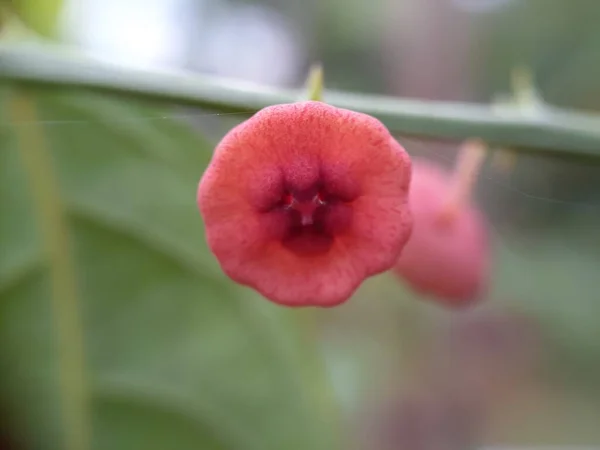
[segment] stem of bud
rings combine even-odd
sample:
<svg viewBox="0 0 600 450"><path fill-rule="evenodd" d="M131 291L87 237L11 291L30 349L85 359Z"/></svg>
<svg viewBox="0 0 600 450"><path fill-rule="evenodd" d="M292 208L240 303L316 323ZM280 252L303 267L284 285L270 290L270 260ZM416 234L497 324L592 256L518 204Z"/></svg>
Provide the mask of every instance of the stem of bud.
<svg viewBox="0 0 600 450"><path fill-rule="evenodd" d="M487 147L486 143L479 139L470 139L463 142L459 151L454 171L452 183L446 201L445 205L442 209L439 217L442 222L447 222L452 221L464 206L470 202L472 191L477 179L482 165L485 160L487 151Z"/></svg>

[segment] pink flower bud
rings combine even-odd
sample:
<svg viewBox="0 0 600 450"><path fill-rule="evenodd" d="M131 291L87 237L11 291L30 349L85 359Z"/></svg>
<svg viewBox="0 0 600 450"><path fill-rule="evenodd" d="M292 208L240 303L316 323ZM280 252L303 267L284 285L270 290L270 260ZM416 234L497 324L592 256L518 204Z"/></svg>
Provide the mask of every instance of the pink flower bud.
<svg viewBox="0 0 600 450"><path fill-rule="evenodd" d="M413 164L413 175L410 190L410 204L414 219L414 230L408 243L403 250L395 269L396 273L416 291L436 298L449 306L463 306L476 300L483 292L487 285L490 260L487 228L484 218L468 199L468 192L463 189L461 201L457 201L454 192L458 184L455 175L431 162L416 159Z"/></svg>

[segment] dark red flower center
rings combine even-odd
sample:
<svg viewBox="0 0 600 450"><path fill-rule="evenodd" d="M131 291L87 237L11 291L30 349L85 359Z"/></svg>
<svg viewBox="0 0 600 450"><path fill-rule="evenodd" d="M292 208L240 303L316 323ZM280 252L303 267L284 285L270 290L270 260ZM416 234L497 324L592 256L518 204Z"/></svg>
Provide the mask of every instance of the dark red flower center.
<svg viewBox="0 0 600 450"><path fill-rule="evenodd" d="M292 220L293 224L301 226L309 226L315 224L315 217L318 209L326 207L324 195L322 192L317 192L312 198L306 199L299 199L290 193L284 194L282 201L284 208L292 213Z"/></svg>
<svg viewBox="0 0 600 450"><path fill-rule="evenodd" d="M334 235L346 229L351 219L351 205L328 193L323 188L300 191L285 191L281 199L280 206L285 213L288 221L287 233L283 239L283 243L292 251L302 254L318 254L328 251L333 243Z"/></svg>

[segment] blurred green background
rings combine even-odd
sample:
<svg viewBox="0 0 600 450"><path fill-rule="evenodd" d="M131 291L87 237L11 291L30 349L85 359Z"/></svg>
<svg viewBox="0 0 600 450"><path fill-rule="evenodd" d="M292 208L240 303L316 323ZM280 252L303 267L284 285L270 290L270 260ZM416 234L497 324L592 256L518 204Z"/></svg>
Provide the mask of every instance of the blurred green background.
<svg viewBox="0 0 600 450"><path fill-rule="evenodd" d="M277 449L459 450L491 445L600 445L600 164L521 154L510 172L486 165L478 185L477 198L493 229L495 257L492 289L485 301L469 311L452 312L412 293L389 273L368 280L348 303L331 310L286 310L227 280L205 245L202 222L195 204L195 189L217 141L231 126L247 117L133 100L76 89L23 88L1 82L0 101L0 449L62 449L90 430L91 448L100 450ZM1 36L5 42L27 39L29 31L120 65L151 70L183 69L280 86L300 86L313 60L324 62L326 87L422 99L490 102L510 90L510 72L519 65L531 68L541 96L552 105L600 111L600 3L596 0L248 0L5 0L2 4ZM397 136L412 156L428 157L450 167L458 145ZM81 311L86 384L59 371L80 353L74 305ZM90 417L72 410L73 422L66 421L61 407L82 396L90 400ZM65 281L53 292L52 276Z"/></svg>

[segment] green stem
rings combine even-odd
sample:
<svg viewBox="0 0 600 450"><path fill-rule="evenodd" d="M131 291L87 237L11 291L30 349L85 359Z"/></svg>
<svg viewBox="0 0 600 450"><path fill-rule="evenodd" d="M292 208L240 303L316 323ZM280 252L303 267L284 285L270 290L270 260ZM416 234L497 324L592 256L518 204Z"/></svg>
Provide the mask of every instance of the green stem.
<svg viewBox="0 0 600 450"><path fill-rule="evenodd" d="M367 113L377 117L393 132L426 138L461 140L477 137L494 146L510 147L520 151L536 152L573 157L600 157L600 115L563 110L545 104L537 113L525 112L517 105L490 106L477 104L423 101L338 92L327 90L327 102L337 106ZM253 112L272 104L293 102L302 96L302 90L284 90L196 74L176 72L153 72L124 68L50 46L6 46L0 46L0 80L40 86L76 87L213 109L225 112Z"/></svg>
<svg viewBox="0 0 600 450"><path fill-rule="evenodd" d="M89 448L89 414L84 369L83 333L80 314L76 279L68 237L68 230L59 191L58 183L53 171L53 162L45 143L44 135L37 117L36 106L32 98L22 91L17 91L9 103L11 118L14 123L28 123L28 126L14 126L19 150L40 225L40 232L49 264L51 278L53 310L59 358L59 375L63 428L66 450L85 450Z"/></svg>

